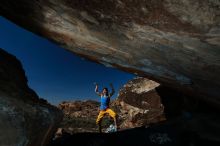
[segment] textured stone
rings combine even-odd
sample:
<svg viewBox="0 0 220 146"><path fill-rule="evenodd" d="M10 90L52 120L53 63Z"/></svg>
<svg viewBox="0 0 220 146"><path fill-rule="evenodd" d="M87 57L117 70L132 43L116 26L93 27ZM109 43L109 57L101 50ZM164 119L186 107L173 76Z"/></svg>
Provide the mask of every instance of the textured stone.
<svg viewBox="0 0 220 146"><path fill-rule="evenodd" d="M160 84L151 80L144 78L139 78L141 77L131 80L127 83L120 89L119 94L117 98L113 103L113 104L118 110L118 114L120 122L120 127L121 129L138 127L142 126L146 126L150 124L157 123L166 120L164 113L164 107L161 101L160 95L157 92L155 88L157 88Z"/></svg>
<svg viewBox="0 0 220 146"><path fill-rule="evenodd" d="M48 143L50 138L52 137L55 129L58 125L62 118L62 113L55 107L49 104L42 99L40 99L34 91L28 87L27 82L27 78L25 77L25 73L20 62L13 56L4 51L5 50L0 49L0 120L0 146L42 146Z"/></svg>
<svg viewBox="0 0 220 146"><path fill-rule="evenodd" d="M3 16L23 27L40 35L58 43L63 47L79 55L103 64L109 67L114 67L152 79L189 94L197 97L213 104L220 105L220 76L219 78L220 70L220 2L217 0L152 0L75 0L38 0L34 1L24 0L17 1L11 0L2 0L0 3L0 11Z"/></svg>

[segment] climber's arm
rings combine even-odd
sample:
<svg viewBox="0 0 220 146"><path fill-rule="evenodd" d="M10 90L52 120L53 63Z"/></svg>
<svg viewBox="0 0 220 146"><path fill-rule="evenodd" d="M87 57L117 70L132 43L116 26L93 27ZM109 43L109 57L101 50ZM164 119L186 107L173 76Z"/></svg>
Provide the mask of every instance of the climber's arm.
<svg viewBox="0 0 220 146"><path fill-rule="evenodd" d="M96 84L95 89L95 93L99 96L101 96L101 94L98 90L98 84Z"/></svg>

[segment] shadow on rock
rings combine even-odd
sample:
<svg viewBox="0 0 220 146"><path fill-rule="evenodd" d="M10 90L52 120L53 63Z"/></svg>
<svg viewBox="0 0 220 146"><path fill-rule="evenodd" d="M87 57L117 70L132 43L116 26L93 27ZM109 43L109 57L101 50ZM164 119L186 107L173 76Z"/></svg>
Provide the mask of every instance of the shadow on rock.
<svg viewBox="0 0 220 146"><path fill-rule="evenodd" d="M188 129L184 130L180 128L174 128L174 125L166 124L162 123L164 124L158 125L154 125L148 128L142 127L127 130L116 132L118 133L105 133L101 134L97 133L79 133L71 135L72 134L65 133L59 138L55 140L53 140L49 146L71 146L75 145L80 146L111 146L115 145L130 146L147 146L145 145L152 146L156 145L175 146L195 146L203 144L208 145L219 145L219 143L211 141L205 140L200 137L195 133L189 130Z"/></svg>

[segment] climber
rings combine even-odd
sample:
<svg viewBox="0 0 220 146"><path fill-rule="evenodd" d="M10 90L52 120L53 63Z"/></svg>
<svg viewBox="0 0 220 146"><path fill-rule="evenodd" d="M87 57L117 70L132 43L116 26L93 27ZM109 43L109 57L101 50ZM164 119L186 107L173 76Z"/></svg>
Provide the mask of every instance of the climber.
<svg viewBox="0 0 220 146"><path fill-rule="evenodd" d="M102 129L101 124L102 118L107 114L109 114L112 119L113 117L115 128L117 130L116 114L113 110L109 108L110 99L114 93L115 91L112 84L110 84L110 86L112 90L112 92L110 93L108 92L108 88L103 88L102 92L100 93L98 90L98 84L94 83L96 84L95 91L97 94L97 95L101 97L100 100L101 101L100 110L97 118L96 123L97 124L99 128L99 132L102 133Z"/></svg>

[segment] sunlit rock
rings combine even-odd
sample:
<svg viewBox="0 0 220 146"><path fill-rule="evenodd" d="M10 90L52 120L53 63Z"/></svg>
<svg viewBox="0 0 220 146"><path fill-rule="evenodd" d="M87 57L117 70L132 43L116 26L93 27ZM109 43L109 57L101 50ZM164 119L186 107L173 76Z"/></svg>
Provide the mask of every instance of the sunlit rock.
<svg viewBox="0 0 220 146"><path fill-rule="evenodd" d="M166 120L164 113L164 107L161 101L161 96L157 93L156 89L160 84L151 80L144 78L139 78L141 77L131 80L127 83L120 89L119 94L117 98L113 103L114 106L117 107L118 111L119 120L121 121L120 126L121 129L130 128L132 128L144 126L148 126L149 124L158 123L163 121Z"/></svg>

